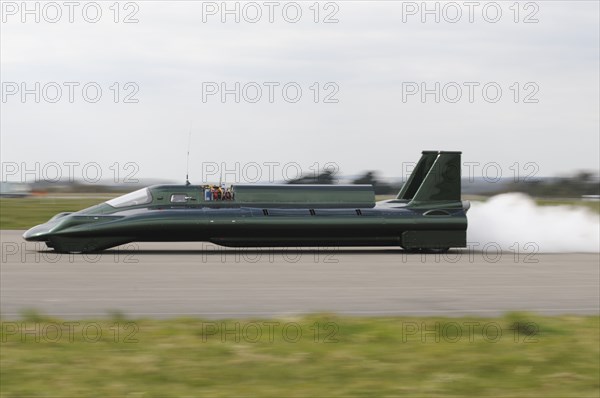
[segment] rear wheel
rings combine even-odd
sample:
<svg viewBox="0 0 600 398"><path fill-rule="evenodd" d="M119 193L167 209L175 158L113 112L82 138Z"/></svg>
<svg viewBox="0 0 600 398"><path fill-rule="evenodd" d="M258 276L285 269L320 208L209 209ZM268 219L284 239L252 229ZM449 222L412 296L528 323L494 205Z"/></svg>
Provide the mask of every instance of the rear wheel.
<svg viewBox="0 0 600 398"><path fill-rule="evenodd" d="M422 249L427 253L438 254L442 254L448 252L450 248L448 247L444 247L446 248L438 248Z"/></svg>
<svg viewBox="0 0 600 398"><path fill-rule="evenodd" d="M442 254L448 252L450 248L449 247L446 247L442 248L413 248L407 249L405 248L404 250L409 253L415 253L436 254Z"/></svg>

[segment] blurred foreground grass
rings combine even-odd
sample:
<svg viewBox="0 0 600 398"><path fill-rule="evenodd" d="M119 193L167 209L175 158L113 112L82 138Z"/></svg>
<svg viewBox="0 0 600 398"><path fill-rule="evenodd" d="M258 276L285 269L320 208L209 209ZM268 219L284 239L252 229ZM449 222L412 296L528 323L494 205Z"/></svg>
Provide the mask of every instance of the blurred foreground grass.
<svg viewBox="0 0 600 398"><path fill-rule="evenodd" d="M0 199L0 229L27 229L39 224L44 223L57 213L71 211L76 211L101 203L108 198L92 198L78 197L70 198L32 197L30 198L8 198ZM597 213L600 213L600 202L596 201L566 200L542 199L536 199L537 205L550 206L565 205L581 207L585 207ZM377 201L392 198L388 196L378 196Z"/></svg>
<svg viewBox="0 0 600 398"><path fill-rule="evenodd" d="M4 397L31 396L65 397L104 396L174 397L179 396L272 396L276 397L351 396L407 396L580 397L598 397L600 393L599 316L565 316L549 317L525 314L510 314L497 319L391 317L365 318L318 315L279 319L213 321L192 319L130 321L115 313L112 320L78 321L77 325L49 319L30 311L21 321L3 321L0 378L0 395Z"/></svg>

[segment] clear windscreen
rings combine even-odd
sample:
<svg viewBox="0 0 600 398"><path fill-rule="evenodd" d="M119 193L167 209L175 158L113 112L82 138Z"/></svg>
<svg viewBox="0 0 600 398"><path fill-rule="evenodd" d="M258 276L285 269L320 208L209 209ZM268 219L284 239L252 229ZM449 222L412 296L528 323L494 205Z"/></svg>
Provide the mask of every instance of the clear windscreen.
<svg viewBox="0 0 600 398"><path fill-rule="evenodd" d="M105 203L111 206L117 208L139 205L149 203L152 198L150 192L148 188L145 188L138 190L116 198L110 200Z"/></svg>

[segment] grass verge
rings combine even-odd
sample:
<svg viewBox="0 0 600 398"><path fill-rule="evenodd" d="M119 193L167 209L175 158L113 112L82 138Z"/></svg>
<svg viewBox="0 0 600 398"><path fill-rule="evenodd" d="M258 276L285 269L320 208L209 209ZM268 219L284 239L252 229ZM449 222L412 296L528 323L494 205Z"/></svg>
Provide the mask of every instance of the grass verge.
<svg viewBox="0 0 600 398"><path fill-rule="evenodd" d="M600 201L586 201L580 200L576 201L572 200L545 199L535 199L537 205L544 206L574 206L583 207L587 208L593 212L600 213Z"/></svg>
<svg viewBox="0 0 600 398"><path fill-rule="evenodd" d="M80 210L103 202L103 199L93 198L38 198L32 197L30 198L6 198L0 199L0 229L28 229L36 225L46 222L54 215L61 212L71 212Z"/></svg>
<svg viewBox="0 0 600 398"><path fill-rule="evenodd" d="M324 314L282 319L212 321L196 319L154 320L128 320L120 313L111 320L69 322L45 318L34 311L25 312L23 321L2 321L0 362L0 392L3 397L30 396L66 397L101 396L133 396L156 397L192 396L420 396L440 397L469 396L520 397L597 397L600 392L599 316L570 316L548 317L525 314L510 314L500 318L437 318L393 317L365 318L332 316Z"/></svg>

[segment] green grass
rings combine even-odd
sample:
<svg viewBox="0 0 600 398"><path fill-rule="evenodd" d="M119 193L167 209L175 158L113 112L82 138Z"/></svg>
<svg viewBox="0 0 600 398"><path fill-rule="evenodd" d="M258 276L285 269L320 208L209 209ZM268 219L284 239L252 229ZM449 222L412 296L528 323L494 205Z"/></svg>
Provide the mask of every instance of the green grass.
<svg viewBox="0 0 600 398"><path fill-rule="evenodd" d="M573 206L578 206L585 207L593 211L593 212L600 213L600 201L593 201L571 200L547 199L536 199L536 204L543 206L558 206L562 205Z"/></svg>
<svg viewBox="0 0 600 398"><path fill-rule="evenodd" d="M20 322L3 321L0 378L0 395L4 397L31 396L75 397L96 396L133 396L156 397L194 396L284 396L301 397L326 396L535 397L598 397L600 393L599 316L568 316L546 317L524 314L512 314L496 319L470 318L404 318L394 317L362 318L316 315L286 319L227 321L224 329L220 321L204 321L199 319L137 320L130 324L122 316L94 323L104 333L98 342L85 341L81 331L94 321L79 321L70 340L67 326L63 327L63 336L55 342L56 330L51 325L60 325L63 321L48 319L30 310ZM292 327L283 338L283 325L296 324L303 332L296 342ZM263 322L278 322L271 334ZM256 332L249 324L259 325L262 335L258 339ZM95 333L90 329L88 339L94 339ZM496 337L496 330L502 330L502 337ZM18 330L30 330L27 336ZM478 322L471 329L468 322ZM430 330L423 335L418 330ZM226 328L228 334L219 333Z"/></svg>
<svg viewBox="0 0 600 398"><path fill-rule="evenodd" d="M0 199L0 229L27 229L47 221L57 213L71 211L77 211L105 201L105 199L93 198L33 198L8 198Z"/></svg>

